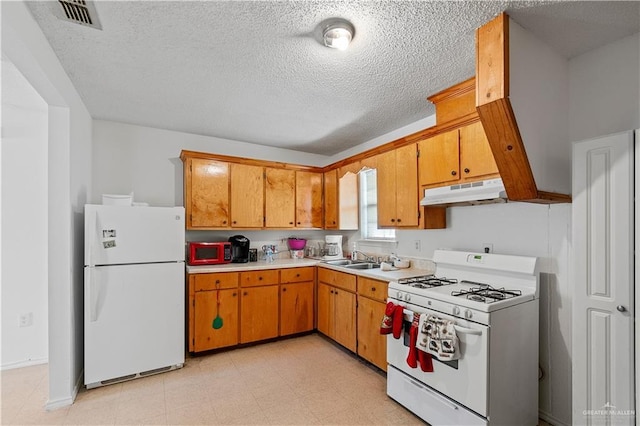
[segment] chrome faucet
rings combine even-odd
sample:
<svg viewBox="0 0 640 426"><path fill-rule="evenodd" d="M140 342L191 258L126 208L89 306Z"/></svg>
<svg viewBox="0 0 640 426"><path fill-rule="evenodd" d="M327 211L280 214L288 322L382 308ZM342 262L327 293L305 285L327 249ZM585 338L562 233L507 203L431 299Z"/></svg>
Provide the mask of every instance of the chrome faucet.
<svg viewBox="0 0 640 426"><path fill-rule="evenodd" d="M358 250L354 250L353 252L352 250L352 260L357 260L357 255L360 254L363 256L365 261L370 262L374 262L375 260L373 256L370 256L363 252Z"/></svg>

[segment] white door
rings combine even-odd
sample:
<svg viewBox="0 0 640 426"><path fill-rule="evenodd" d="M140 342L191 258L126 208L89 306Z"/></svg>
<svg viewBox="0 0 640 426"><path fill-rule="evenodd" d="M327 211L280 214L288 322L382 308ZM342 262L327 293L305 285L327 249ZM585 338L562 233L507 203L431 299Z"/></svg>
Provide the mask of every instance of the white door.
<svg viewBox="0 0 640 426"><path fill-rule="evenodd" d="M575 270L573 309L572 378L573 424L635 424L634 409L634 310L633 291L634 243L633 132L626 132L575 144L573 152L573 250Z"/></svg>
<svg viewBox="0 0 640 426"><path fill-rule="evenodd" d="M184 261L185 247L184 207L145 207L85 205L85 266L176 261Z"/></svg>

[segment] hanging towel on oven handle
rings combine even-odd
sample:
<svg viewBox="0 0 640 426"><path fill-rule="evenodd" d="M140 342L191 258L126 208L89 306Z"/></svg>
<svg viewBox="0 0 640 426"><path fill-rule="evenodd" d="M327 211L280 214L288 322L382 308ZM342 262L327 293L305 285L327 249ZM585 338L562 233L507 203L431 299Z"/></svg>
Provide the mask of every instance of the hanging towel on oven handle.
<svg viewBox="0 0 640 426"><path fill-rule="evenodd" d="M461 356L459 348L459 342L455 328L455 322L447 319L440 318L431 314L421 314L420 318L418 336L416 346L423 351L431 354L442 361L449 361L459 359Z"/></svg>

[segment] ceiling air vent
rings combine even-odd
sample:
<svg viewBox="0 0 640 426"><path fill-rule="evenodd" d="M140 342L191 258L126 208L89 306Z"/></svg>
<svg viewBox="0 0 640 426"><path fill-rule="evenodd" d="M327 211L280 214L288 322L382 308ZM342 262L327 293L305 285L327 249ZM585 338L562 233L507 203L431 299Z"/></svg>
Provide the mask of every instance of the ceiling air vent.
<svg viewBox="0 0 640 426"><path fill-rule="evenodd" d="M62 8L62 14L58 9L56 15L60 18L74 23L98 29L102 29L96 10L93 4L93 2L85 0L58 0L58 2Z"/></svg>

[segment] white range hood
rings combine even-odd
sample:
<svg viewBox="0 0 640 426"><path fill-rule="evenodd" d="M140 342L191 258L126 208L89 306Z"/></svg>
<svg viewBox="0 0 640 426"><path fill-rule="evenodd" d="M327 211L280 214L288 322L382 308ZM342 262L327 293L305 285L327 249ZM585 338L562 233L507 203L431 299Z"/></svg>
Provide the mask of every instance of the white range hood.
<svg viewBox="0 0 640 426"><path fill-rule="evenodd" d="M502 202L506 202L507 195L501 178L487 180L428 189L424 189L424 198L420 201L420 205L425 206L441 205L460 204L468 204L468 205L489 203Z"/></svg>

